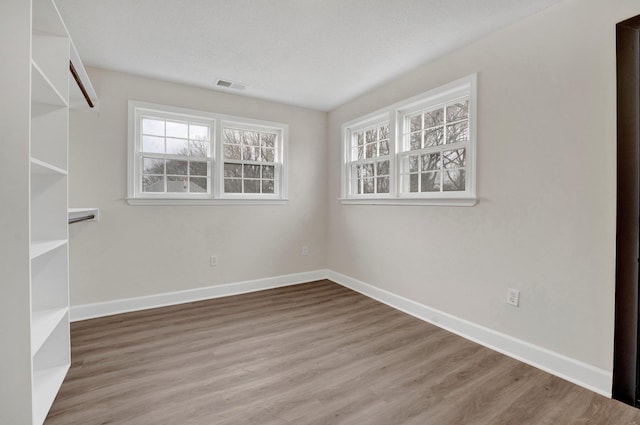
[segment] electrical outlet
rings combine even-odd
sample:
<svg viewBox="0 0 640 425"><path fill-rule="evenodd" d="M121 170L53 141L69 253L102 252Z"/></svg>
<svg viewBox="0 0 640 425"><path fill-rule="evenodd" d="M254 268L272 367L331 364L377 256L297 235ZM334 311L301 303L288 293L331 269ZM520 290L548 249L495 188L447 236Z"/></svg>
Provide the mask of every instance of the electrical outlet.
<svg viewBox="0 0 640 425"><path fill-rule="evenodd" d="M216 267L217 265L217 257L215 256L210 256L210 266L212 267Z"/></svg>
<svg viewBox="0 0 640 425"><path fill-rule="evenodd" d="M301 252L302 255L305 256L309 255L309 250L308 246L303 246Z"/></svg>
<svg viewBox="0 0 640 425"><path fill-rule="evenodd" d="M519 305L520 291L516 289L510 288L508 288L508 292L507 303L513 306L518 307L519 307Z"/></svg>

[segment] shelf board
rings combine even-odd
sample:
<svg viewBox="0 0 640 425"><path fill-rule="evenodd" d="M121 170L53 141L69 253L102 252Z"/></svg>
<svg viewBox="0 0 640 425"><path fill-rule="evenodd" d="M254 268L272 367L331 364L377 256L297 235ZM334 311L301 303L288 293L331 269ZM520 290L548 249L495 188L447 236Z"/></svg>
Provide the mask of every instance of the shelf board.
<svg viewBox="0 0 640 425"><path fill-rule="evenodd" d="M66 365L34 371L33 407L33 416L34 424L42 424L46 418L48 413L69 369L70 365Z"/></svg>
<svg viewBox="0 0 640 425"><path fill-rule="evenodd" d="M31 63L32 65L32 101L38 103L60 106L61 107L68 107L68 103L63 95L58 90L34 60L32 59Z"/></svg>
<svg viewBox="0 0 640 425"><path fill-rule="evenodd" d="M99 221L99 208L68 208L68 219L70 220L74 219L88 216L92 215L95 217L86 221Z"/></svg>
<svg viewBox="0 0 640 425"><path fill-rule="evenodd" d="M68 240L64 239L65 240L55 240L35 241L31 243L31 253L30 257L33 259L38 257L66 244Z"/></svg>
<svg viewBox="0 0 640 425"><path fill-rule="evenodd" d="M68 306L63 308L53 309L38 311L34 311L32 314L32 330L31 339L32 355L35 355L56 327L65 316L69 310Z"/></svg>
<svg viewBox="0 0 640 425"><path fill-rule="evenodd" d="M31 163L31 170L33 174L51 174L68 175L67 171L61 168L43 161L36 158L31 157L30 161Z"/></svg>

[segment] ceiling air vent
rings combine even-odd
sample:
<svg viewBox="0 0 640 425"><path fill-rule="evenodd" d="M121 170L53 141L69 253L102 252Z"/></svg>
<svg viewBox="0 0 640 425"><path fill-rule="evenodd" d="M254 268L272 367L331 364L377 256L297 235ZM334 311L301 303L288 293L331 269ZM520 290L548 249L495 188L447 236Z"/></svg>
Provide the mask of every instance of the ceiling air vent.
<svg viewBox="0 0 640 425"><path fill-rule="evenodd" d="M227 80L220 79L216 79L215 86L221 88L225 88L237 90L243 90L247 87L243 84Z"/></svg>

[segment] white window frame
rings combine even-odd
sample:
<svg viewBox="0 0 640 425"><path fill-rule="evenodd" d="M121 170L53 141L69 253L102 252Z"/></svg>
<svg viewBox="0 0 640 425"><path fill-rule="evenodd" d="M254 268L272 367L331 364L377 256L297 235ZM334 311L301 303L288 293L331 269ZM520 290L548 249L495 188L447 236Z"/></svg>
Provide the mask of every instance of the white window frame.
<svg viewBox="0 0 640 425"><path fill-rule="evenodd" d="M286 197L286 186L281 182L286 177L285 160L286 154L281 142L285 139L286 130L282 126L266 125L264 123L250 122L247 120L225 119L220 121L220 136L219 140L220 150L220 166L216 169L217 179L221 184L217 185L218 195L221 198L231 200L239 200L246 199L247 197L266 200L279 200L282 196L281 192L284 191ZM240 163L244 164L248 163L256 165L274 165L275 169L275 181L279 183L275 185L273 194L235 193L224 193L224 167L225 159L223 155L224 143L224 130L226 128L267 133L275 133L280 143L276 144L274 158L274 162L235 160L229 160L229 163Z"/></svg>
<svg viewBox="0 0 640 425"><path fill-rule="evenodd" d="M389 159L389 193L361 193L356 195L363 199L390 198L395 183L394 170L394 149L392 146L392 139L391 135L393 130L388 112L383 114L377 114L365 117L352 125L347 127L343 127L345 168L344 170L346 179L347 191L352 192L357 182L357 176L353 176L353 166L373 163L375 168L378 161ZM382 156L376 156L369 158L359 159L353 145L354 136L358 133L372 128L381 126L385 124L389 126L389 150L388 155Z"/></svg>
<svg viewBox="0 0 640 425"><path fill-rule="evenodd" d="M237 204L285 204L288 200L288 124L246 118L138 101L130 100L128 104L129 125L128 130L128 191L127 202L131 205L214 205ZM140 129L140 115L154 115L166 119L178 119L200 123L207 123L211 126L210 139L209 178L208 193L164 193L142 192L141 187L142 171ZM275 161L279 163L277 179L278 185L273 194L224 193L223 127L229 124L238 127L260 131L267 131L278 135L278 147Z"/></svg>
<svg viewBox="0 0 640 425"><path fill-rule="evenodd" d="M473 74L381 109L346 123L342 125L342 140L343 144L341 194L340 201L344 204L382 204L415 205L472 206L477 203L476 183L477 167L477 74ZM404 136L405 117L418 111L449 103L462 97L469 97L469 141L456 144L466 149L465 166L465 191L439 192L403 192L401 186L401 158L407 155L408 149ZM353 133L384 117L388 117L390 132L389 149L390 159L390 188L388 194L356 194L350 186L351 179L350 170L352 162L351 142ZM441 151L455 148L455 145L440 145L423 151Z"/></svg>

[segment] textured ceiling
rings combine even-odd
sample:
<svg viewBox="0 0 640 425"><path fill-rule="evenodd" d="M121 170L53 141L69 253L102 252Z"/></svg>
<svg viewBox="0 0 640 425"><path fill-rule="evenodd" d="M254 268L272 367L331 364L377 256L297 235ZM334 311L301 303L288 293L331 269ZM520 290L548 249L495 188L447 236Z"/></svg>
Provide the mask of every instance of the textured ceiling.
<svg viewBox="0 0 640 425"><path fill-rule="evenodd" d="M153 0L56 0L57 4L85 64L93 66L214 89L214 80L221 78L245 84L246 90L231 92L327 111L394 77L560 1L556 0Z"/></svg>

